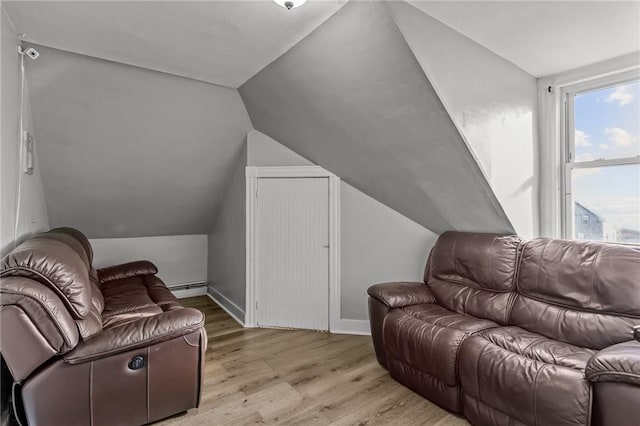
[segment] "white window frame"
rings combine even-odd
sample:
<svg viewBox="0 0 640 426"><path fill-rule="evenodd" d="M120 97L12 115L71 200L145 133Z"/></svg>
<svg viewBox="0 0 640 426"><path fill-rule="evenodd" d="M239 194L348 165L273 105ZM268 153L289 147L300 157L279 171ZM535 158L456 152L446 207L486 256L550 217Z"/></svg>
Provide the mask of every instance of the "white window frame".
<svg viewBox="0 0 640 426"><path fill-rule="evenodd" d="M572 170L579 169L634 164L640 164L640 156L608 159L602 159L590 161L575 162L575 141L574 104L575 96L582 93L606 88L636 81L639 79L638 70L632 70L564 86L560 88L563 114L561 116L561 156L562 168L561 179L562 183L561 202L561 238L573 239L574 215L574 204L572 194Z"/></svg>

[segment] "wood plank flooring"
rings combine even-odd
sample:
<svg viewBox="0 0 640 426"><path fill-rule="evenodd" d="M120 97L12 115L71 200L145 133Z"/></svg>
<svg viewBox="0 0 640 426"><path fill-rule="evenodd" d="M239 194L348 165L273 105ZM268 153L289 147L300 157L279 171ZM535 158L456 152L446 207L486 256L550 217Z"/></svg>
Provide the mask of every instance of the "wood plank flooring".
<svg viewBox="0 0 640 426"><path fill-rule="evenodd" d="M181 300L184 305L200 309L206 316L206 328L209 339L201 406L182 415L156 423L163 426L283 424L282 425L426 425L448 426L469 425L466 421L445 411L394 381L376 361L370 337L332 334L308 331L243 328L206 296Z"/></svg>

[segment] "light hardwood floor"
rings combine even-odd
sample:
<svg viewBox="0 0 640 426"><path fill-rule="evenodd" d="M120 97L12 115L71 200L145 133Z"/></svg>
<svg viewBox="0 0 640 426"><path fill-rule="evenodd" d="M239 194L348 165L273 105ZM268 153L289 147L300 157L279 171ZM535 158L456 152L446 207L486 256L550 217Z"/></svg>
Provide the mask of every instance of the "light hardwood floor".
<svg viewBox="0 0 640 426"><path fill-rule="evenodd" d="M243 328L207 296L181 300L184 305L200 309L206 316L206 327L209 339L201 406L182 415L156 423L163 426L194 425L243 425L266 424L308 425L430 425L446 426L469 425L466 421L443 410L391 379L386 370L379 366L374 355L370 337L332 334L308 331Z"/></svg>

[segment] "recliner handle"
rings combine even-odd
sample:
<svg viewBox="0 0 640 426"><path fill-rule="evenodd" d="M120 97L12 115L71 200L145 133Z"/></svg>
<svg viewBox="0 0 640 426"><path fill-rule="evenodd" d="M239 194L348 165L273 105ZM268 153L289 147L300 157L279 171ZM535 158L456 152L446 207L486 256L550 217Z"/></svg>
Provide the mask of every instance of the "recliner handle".
<svg viewBox="0 0 640 426"><path fill-rule="evenodd" d="M633 332L632 332L634 339L640 342L640 325L638 325L633 327Z"/></svg>

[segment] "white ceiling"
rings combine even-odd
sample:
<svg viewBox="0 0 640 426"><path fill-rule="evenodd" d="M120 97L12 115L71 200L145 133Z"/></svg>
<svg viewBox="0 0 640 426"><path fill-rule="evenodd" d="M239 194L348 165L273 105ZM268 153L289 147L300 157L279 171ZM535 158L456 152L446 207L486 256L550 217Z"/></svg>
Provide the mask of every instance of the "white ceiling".
<svg viewBox="0 0 640 426"><path fill-rule="evenodd" d="M269 0L255 1L229 1L2 1L18 33L25 33L24 39L38 44L191 78L234 88L239 86L306 36L341 7L346 0L332 1L311 0L302 7L289 11Z"/></svg>
<svg viewBox="0 0 640 426"><path fill-rule="evenodd" d="M535 77L541 77L573 69L640 50L640 1L634 1L431 1L409 0L411 4L515 64Z"/></svg>
<svg viewBox="0 0 640 426"><path fill-rule="evenodd" d="M236 88L300 41L337 11L348 0L310 0L304 6L288 11L269 0L222 1L3 1L17 31L26 34L25 40L56 48ZM444 1L408 0L413 5L537 77L553 74L640 50L640 1Z"/></svg>

